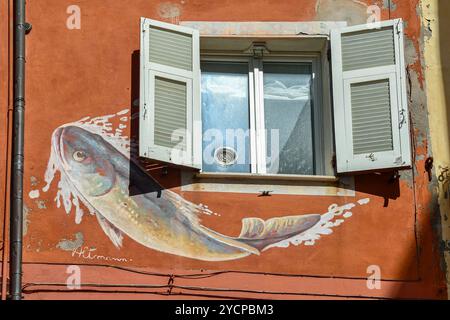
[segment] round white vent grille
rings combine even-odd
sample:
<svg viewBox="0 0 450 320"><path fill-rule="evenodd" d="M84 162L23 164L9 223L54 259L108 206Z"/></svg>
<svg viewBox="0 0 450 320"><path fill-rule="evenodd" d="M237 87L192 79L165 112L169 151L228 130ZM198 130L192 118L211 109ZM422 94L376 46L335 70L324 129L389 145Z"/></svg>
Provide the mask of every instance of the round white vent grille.
<svg viewBox="0 0 450 320"><path fill-rule="evenodd" d="M217 163L222 166L229 166L235 163L237 159L237 155L236 151L232 148L228 147L222 147L215 150L214 156Z"/></svg>

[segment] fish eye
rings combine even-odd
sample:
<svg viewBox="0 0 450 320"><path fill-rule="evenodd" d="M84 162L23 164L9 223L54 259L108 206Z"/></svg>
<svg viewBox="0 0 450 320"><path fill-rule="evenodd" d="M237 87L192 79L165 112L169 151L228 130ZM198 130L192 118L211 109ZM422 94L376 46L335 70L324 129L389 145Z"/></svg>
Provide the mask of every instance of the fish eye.
<svg viewBox="0 0 450 320"><path fill-rule="evenodd" d="M73 159L78 162L82 162L83 161L87 158L86 154L82 151L75 151L73 154Z"/></svg>

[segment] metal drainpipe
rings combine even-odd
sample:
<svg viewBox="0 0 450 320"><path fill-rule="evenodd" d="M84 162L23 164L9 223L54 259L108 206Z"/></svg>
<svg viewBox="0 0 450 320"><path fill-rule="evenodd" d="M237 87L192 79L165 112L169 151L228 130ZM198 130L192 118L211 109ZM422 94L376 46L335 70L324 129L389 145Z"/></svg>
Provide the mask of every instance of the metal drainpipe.
<svg viewBox="0 0 450 320"><path fill-rule="evenodd" d="M13 123L13 139L11 183L10 242L10 294L9 298L12 300L21 300L22 296L22 236L23 214L23 180L24 158L24 123L25 101L25 35L32 27L25 22L25 0L14 0L14 35L13 39L14 53L14 100Z"/></svg>

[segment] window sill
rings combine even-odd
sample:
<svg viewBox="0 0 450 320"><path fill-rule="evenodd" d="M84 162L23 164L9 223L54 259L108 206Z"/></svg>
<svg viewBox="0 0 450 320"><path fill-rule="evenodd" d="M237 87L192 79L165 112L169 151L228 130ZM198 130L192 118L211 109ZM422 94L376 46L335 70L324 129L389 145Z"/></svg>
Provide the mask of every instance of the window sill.
<svg viewBox="0 0 450 320"><path fill-rule="evenodd" d="M336 182L340 179L335 176L306 175L267 174L260 174L238 173L217 173L199 173L195 174L195 177L201 179L212 179L221 178L226 179L247 180L245 179L254 180L291 181L299 181L322 182Z"/></svg>
<svg viewBox="0 0 450 320"><path fill-rule="evenodd" d="M271 194L286 195L336 196L355 196L353 177L318 176L261 174L235 173L201 173L193 174L192 171L183 171L181 178L182 186L181 191L200 192L233 193L244 194L260 194L264 190L270 190Z"/></svg>

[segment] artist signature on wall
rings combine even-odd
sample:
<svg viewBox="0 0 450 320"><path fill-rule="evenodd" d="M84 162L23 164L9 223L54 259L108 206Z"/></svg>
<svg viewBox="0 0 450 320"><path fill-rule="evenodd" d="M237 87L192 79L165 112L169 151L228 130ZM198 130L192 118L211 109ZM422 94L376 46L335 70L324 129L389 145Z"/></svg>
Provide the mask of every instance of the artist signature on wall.
<svg viewBox="0 0 450 320"><path fill-rule="evenodd" d="M86 246L82 246L72 250L72 257L77 257L86 260L94 260L107 261L112 262L110 261L123 262L131 262L134 260L126 258L122 257L114 257L102 255L96 253L94 252L98 249Z"/></svg>

